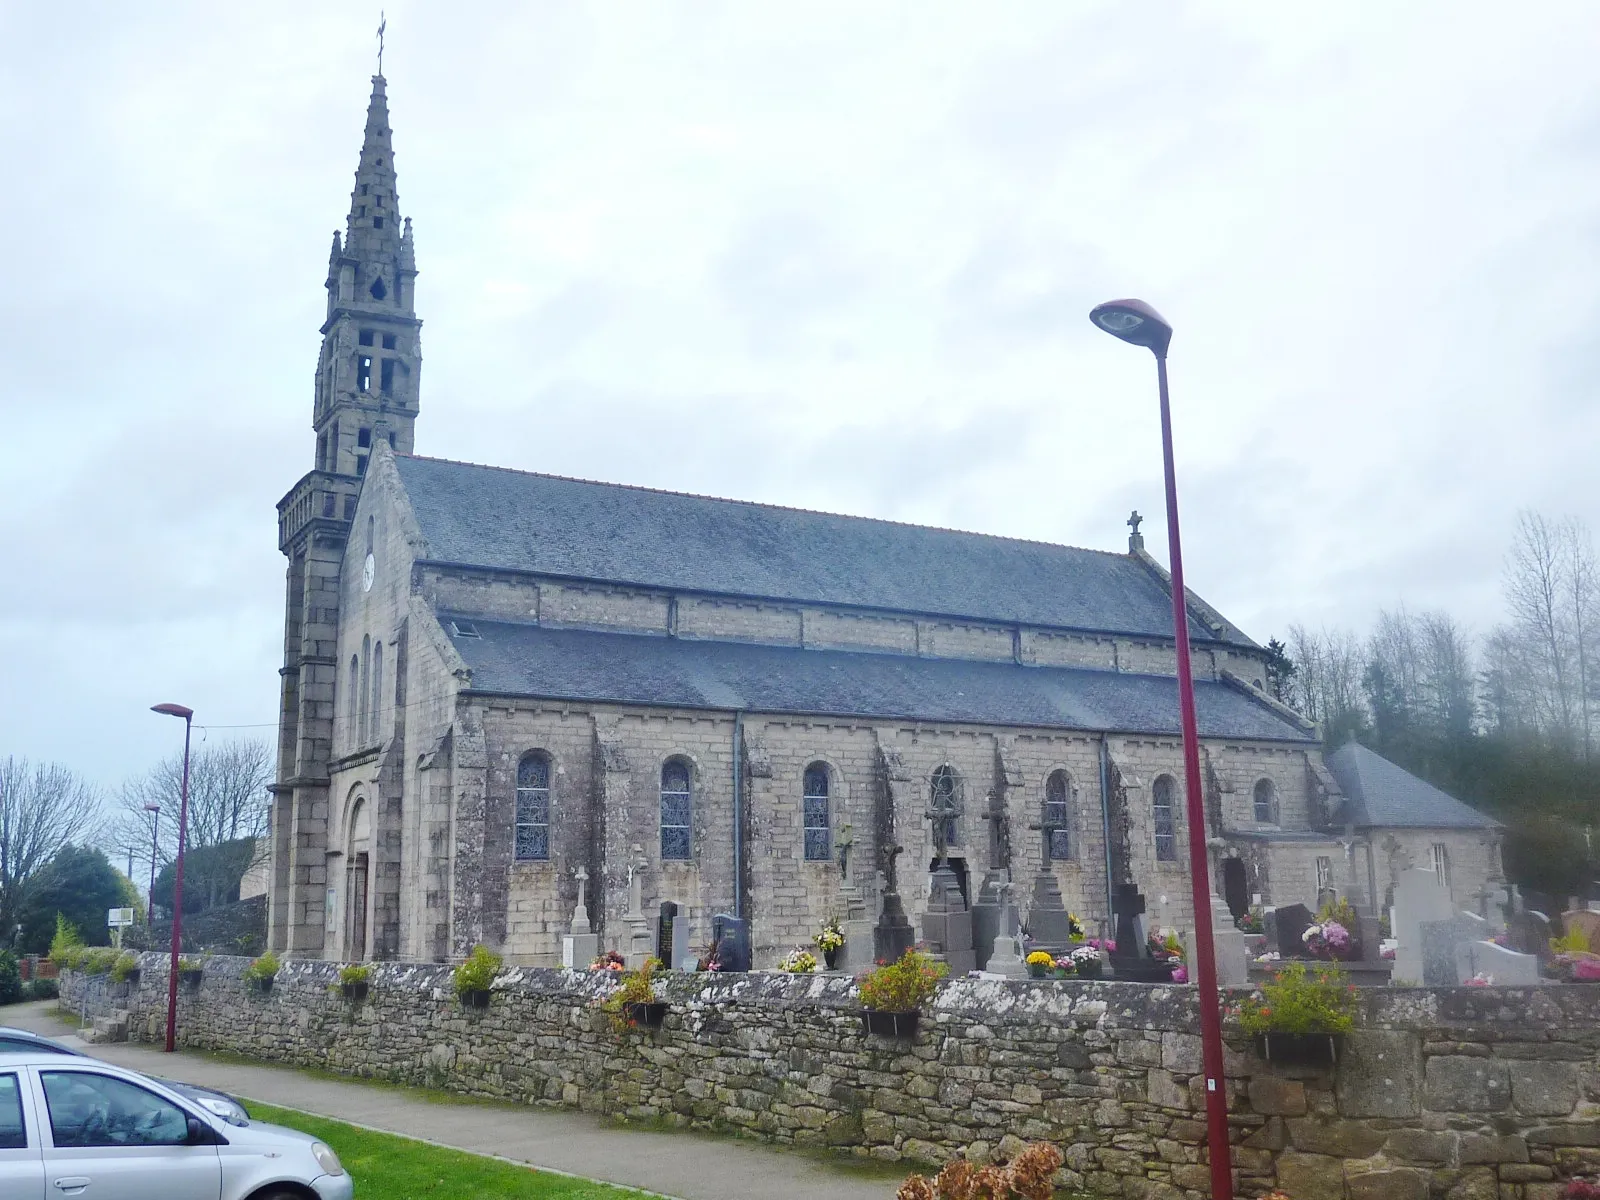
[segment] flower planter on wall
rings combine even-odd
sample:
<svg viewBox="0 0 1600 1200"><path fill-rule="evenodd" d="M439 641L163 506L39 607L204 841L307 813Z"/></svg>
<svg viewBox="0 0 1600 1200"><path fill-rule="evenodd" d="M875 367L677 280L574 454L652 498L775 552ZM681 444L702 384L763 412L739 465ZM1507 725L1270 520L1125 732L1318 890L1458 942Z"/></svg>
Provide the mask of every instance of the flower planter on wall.
<svg viewBox="0 0 1600 1200"><path fill-rule="evenodd" d="M467 1008L483 1010L489 1007L491 993L489 989L469 989L460 993L461 1004Z"/></svg>
<svg viewBox="0 0 1600 1200"><path fill-rule="evenodd" d="M825 968L830 971L838 969L838 962L840 953L842 948L837 947L832 949L826 949L822 951L824 959Z"/></svg>
<svg viewBox="0 0 1600 1200"><path fill-rule="evenodd" d="M345 1000L359 1004L366 1000L369 990L369 982L363 981L354 983L344 983L340 985L342 995Z"/></svg>
<svg viewBox="0 0 1600 1200"><path fill-rule="evenodd" d="M651 1029L660 1029L669 1005L664 1002L641 1002L624 1004L624 1014L627 1020L635 1026Z"/></svg>
<svg viewBox="0 0 1600 1200"><path fill-rule="evenodd" d="M273 977L259 978L252 979L251 984L252 990L263 995L270 993L274 983Z"/></svg>
<svg viewBox="0 0 1600 1200"><path fill-rule="evenodd" d="M180 971L180 978L183 984L191 990L198 989L201 984L204 973L202 969L186 969Z"/></svg>
<svg viewBox="0 0 1600 1200"><path fill-rule="evenodd" d="M1337 1063L1342 1048L1343 1036L1335 1034L1270 1032L1255 1037L1257 1053L1265 1060L1282 1064L1331 1067Z"/></svg>
<svg viewBox="0 0 1600 1200"><path fill-rule="evenodd" d="M919 1011L901 1012L888 1012L873 1010L862 1010L864 1032L870 1035L898 1038L910 1038L915 1036L918 1027Z"/></svg>

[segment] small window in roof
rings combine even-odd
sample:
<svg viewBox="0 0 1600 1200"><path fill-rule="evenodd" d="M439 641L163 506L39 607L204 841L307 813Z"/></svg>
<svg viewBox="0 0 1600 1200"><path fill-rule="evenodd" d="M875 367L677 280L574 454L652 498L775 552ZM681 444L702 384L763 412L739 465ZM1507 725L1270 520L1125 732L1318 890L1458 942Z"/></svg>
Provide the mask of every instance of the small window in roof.
<svg viewBox="0 0 1600 1200"><path fill-rule="evenodd" d="M453 620L450 625L450 631L452 636L472 638L481 638L481 634L476 629L472 622L465 620Z"/></svg>

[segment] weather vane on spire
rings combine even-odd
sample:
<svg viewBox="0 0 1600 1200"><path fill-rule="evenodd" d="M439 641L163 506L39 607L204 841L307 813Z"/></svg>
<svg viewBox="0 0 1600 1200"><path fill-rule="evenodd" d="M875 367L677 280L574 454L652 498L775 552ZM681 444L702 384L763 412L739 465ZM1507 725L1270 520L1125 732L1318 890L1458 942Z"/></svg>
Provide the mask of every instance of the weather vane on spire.
<svg viewBox="0 0 1600 1200"><path fill-rule="evenodd" d="M382 76L383 71L382 62L384 47L384 35L386 28L386 14L380 9L380 24L377 29L378 49L377 61L378 65L378 75Z"/></svg>

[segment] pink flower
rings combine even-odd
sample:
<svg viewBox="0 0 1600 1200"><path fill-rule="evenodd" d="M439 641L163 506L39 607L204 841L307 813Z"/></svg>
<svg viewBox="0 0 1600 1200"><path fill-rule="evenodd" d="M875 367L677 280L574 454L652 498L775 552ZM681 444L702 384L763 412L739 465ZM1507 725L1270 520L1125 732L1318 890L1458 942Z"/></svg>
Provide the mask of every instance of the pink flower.
<svg viewBox="0 0 1600 1200"><path fill-rule="evenodd" d="M1186 966L1180 965L1174 969L1171 977L1172 982L1182 984L1188 982L1188 976Z"/></svg>

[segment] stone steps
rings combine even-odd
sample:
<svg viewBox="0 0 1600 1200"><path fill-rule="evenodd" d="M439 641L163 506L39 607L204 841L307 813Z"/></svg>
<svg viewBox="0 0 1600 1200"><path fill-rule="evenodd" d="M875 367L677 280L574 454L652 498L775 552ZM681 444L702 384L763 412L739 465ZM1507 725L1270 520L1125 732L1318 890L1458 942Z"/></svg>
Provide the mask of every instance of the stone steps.
<svg viewBox="0 0 1600 1200"><path fill-rule="evenodd" d="M110 1015L94 1018L92 1026L84 1030L81 1035L86 1042L97 1044L127 1042L129 1038L130 1013L126 1010L118 1010Z"/></svg>

